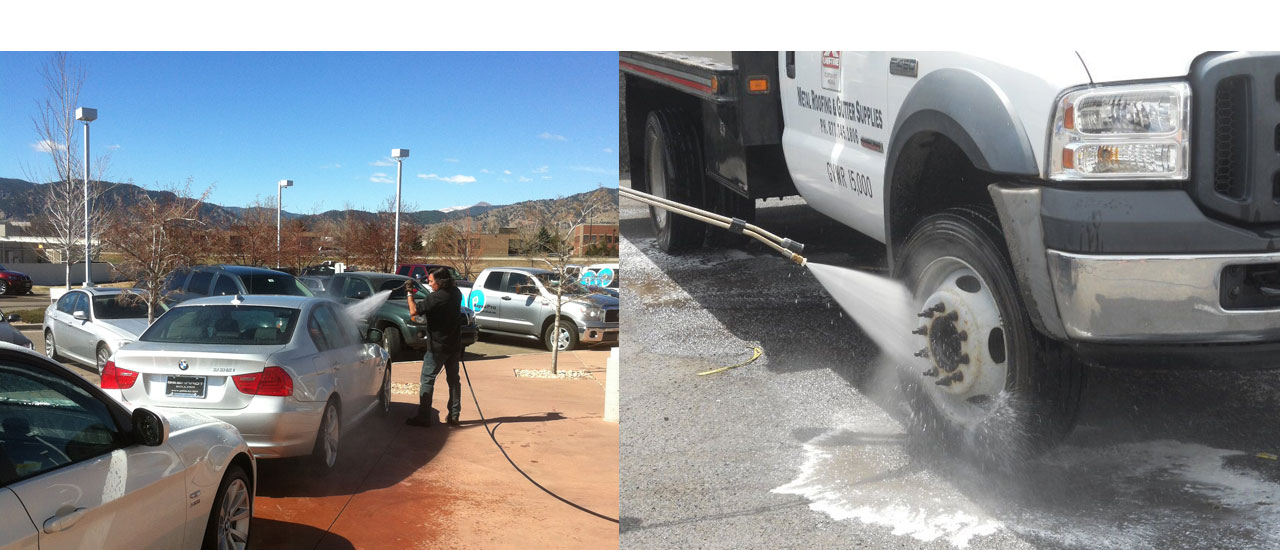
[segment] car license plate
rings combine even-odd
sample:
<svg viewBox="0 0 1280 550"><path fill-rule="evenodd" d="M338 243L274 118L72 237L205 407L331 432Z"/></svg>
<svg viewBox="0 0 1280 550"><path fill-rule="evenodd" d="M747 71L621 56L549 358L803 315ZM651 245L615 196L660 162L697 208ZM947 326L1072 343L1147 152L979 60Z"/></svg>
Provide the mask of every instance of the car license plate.
<svg viewBox="0 0 1280 550"><path fill-rule="evenodd" d="M166 396L174 397L197 398L205 398L206 377L202 376L192 376L168 375L166 383Z"/></svg>

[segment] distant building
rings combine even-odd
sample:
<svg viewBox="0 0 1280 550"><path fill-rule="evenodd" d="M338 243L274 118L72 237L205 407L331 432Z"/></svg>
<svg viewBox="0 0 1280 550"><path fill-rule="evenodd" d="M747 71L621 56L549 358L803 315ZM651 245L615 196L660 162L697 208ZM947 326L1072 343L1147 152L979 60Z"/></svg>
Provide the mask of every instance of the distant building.
<svg viewBox="0 0 1280 550"><path fill-rule="evenodd" d="M619 226L615 224L584 224L575 228L570 237L575 256L585 256L588 249L594 246L598 250L604 249L610 252L604 255L616 256L619 242Z"/></svg>

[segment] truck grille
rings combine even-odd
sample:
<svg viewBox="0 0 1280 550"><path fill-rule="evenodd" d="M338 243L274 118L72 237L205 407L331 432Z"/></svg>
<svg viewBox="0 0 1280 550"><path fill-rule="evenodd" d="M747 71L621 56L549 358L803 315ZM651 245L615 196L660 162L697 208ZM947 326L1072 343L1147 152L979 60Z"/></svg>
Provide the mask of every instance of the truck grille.
<svg viewBox="0 0 1280 550"><path fill-rule="evenodd" d="M605 322L618 322L619 318L619 309L605 309Z"/></svg>
<svg viewBox="0 0 1280 550"><path fill-rule="evenodd" d="M1193 95L1193 180L1198 185L1191 191L1197 202L1217 217L1248 224L1272 224L1280 222L1280 55L1229 53L1202 56L1193 66L1191 76Z"/></svg>

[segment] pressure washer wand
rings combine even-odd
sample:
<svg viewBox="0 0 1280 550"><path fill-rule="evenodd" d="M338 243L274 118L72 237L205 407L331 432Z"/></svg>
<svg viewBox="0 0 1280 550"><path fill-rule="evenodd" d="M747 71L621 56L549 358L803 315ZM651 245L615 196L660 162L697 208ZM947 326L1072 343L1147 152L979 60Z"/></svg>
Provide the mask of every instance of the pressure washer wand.
<svg viewBox="0 0 1280 550"><path fill-rule="evenodd" d="M805 266L808 260L799 254L803 251L804 245L791 239L783 238L738 218L732 218L696 208L621 186L618 191L624 196L653 207L662 209L757 239L800 266Z"/></svg>

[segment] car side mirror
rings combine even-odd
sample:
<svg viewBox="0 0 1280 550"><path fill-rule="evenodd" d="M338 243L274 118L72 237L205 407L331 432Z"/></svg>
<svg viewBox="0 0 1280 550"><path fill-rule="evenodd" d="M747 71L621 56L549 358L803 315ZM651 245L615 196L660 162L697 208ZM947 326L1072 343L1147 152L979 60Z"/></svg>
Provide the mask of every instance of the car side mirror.
<svg viewBox="0 0 1280 550"><path fill-rule="evenodd" d="M170 432L169 421L159 414L146 408L139 408L134 410L131 417L134 435L136 442L146 446L158 446L162 444L168 439Z"/></svg>
<svg viewBox="0 0 1280 550"><path fill-rule="evenodd" d="M10 314L7 318L7 322L12 323L17 323L21 321L21 319L20 315L16 314Z"/></svg>
<svg viewBox="0 0 1280 550"><path fill-rule="evenodd" d="M87 320L87 315L85 311L81 310L78 310L73 313L73 318L77 320L81 320L82 321Z"/></svg>
<svg viewBox="0 0 1280 550"><path fill-rule="evenodd" d="M378 343L382 342L383 334L382 330L376 328L372 328L367 331L366 336L366 342L371 343Z"/></svg>

